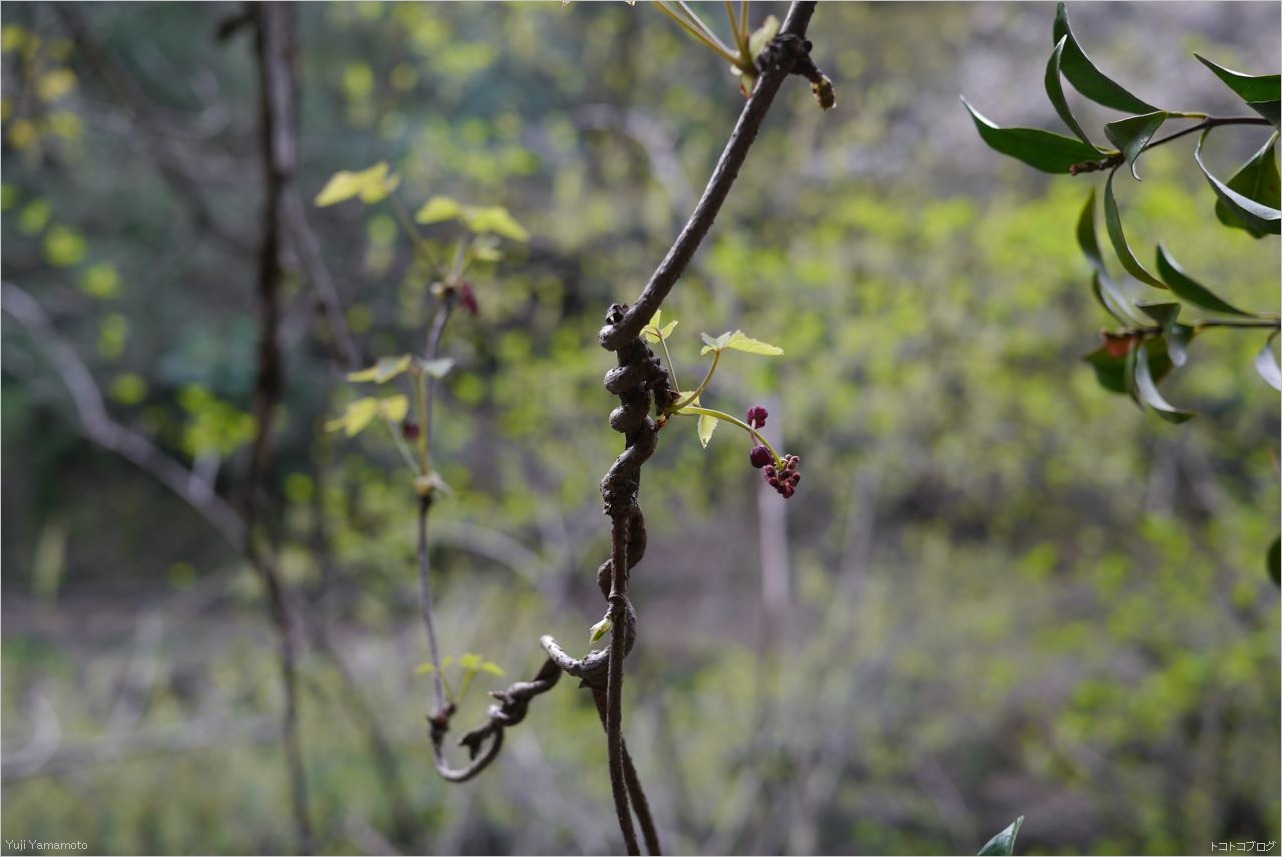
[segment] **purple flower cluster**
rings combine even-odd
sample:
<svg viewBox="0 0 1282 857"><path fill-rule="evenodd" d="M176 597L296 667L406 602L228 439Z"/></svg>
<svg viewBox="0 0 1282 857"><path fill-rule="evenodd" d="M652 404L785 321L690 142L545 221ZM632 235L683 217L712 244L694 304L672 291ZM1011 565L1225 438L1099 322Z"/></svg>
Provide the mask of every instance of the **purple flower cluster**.
<svg viewBox="0 0 1282 857"><path fill-rule="evenodd" d="M783 468L777 468L773 465L766 466L764 472L766 482L786 499L793 495L800 480L800 474L797 470L800 460L798 455L785 455L783 459Z"/></svg>
<svg viewBox="0 0 1282 857"><path fill-rule="evenodd" d="M758 429L763 428L768 417L768 412L764 407L758 406L753 406L748 409L745 420L751 428Z"/></svg>

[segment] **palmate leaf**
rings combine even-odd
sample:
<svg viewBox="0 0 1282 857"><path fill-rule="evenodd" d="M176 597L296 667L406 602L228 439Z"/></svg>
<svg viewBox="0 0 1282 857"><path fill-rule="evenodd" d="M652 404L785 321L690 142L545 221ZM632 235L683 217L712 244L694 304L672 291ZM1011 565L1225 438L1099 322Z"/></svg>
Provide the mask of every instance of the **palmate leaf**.
<svg viewBox="0 0 1282 857"><path fill-rule="evenodd" d="M1278 235L1282 230L1282 212L1278 208L1256 201L1228 186L1212 175L1203 162L1201 152L1209 130L1201 135L1193 156L1196 162L1218 197L1225 210L1238 225L1257 238L1267 234Z"/></svg>
<svg viewBox="0 0 1282 857"><path fill-rule="evenodd" d="M1078 92L1087 98L1107 107L1133 114L1151 113L1159 108L1138 98L1102 73L1080 47L1070 27L1064 3L1059 2L1052 32L1052 42L1057 44L1063 41L1064 45L1060 66L1063 75Z"/></svg>
<svg viewBox="0 0 1282 857"><path fill-rule="evenodd" d="M1044 172L1059 174L1068 174L1074 165L1099 159L1101 153L1093 146L1076 139L1039 129L1016 127L1000 127L976 111L963 97L963 103L969 112L981 138L991 148Z"/></svg>
<svg viewBox="0 0 1282 857"><path fill-rule="evenodd" d="M340 171L332 176L314 200L314 204L319 207L325 207L354 198L359 198L368 205L382 200L396 188L400 181L399 175L390 172L386 160L364 170L358 171Z"/></svg>
<svg viewBox="0 0 1282 857"><path fill-rule="evenodd" d="M700 351L701 356L711 352L720 352L727 349L763 356L779 356L784 354L783 349L760 340L748 336L739 329L713 338L705 333L700 335L706 344Z"/></svg>
<svg viewBox="0 0 1282 857"><path fill-rule="evenodd" d="M408 369L411 362L411 357L408 353L397 357L384 357L379 359L374 366L347 375L348 380L354 382L373 382L381 384L396 377Z"/></svg>

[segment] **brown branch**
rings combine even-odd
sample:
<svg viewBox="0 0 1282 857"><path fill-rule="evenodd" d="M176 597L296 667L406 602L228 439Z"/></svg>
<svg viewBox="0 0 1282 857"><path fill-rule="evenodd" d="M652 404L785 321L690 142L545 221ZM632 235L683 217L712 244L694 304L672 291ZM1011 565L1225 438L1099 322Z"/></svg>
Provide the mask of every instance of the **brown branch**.
<svg viewBox="0 0 1282 857"><path fill-rule="evenodd" d="M639 854L629 806L629 792L635 792L649 810L634 769L630 781L625 771L622 731L622 688L626 640L635 637L634 616L628 597L629 570L639 562L645 550L645 520L638 502L641 467L657 445L657 426L648 413L656 395L663 408L671 395L667 374L648 347L638 337L641 329L659 308L692 259L730 191L783 80L796 70L809 78L821 76L808 56L810 45L804 38L816 2L793 2L780 33L762 54L760 75L694 212L632 307L613 305L598 336L603 347L616 353L619 366L606 374L605 389L619 396L621 404L610 416L611 427L625 435L625 449L600 483L606 512L612 522L612 557L598 570L598 584L609 603L609 616L613 622L604 700L604 715L611 786L618 821L629 854Z"/></svg>
<svg viewBox="0 0 1282 857"><path fill-rule="evenodd" d="M283 395L283 364L279 339L280 294L284 273L282 258L285 195L297 164L297 151L291 10L285 4L272 2L253 7L257 25L255 45L260 85L260 114L265 185L263 240L259 255L257 294L260 328L255 399L256 430L245 491L246 553L267 589L270 616L278 634L282 688L284 693L283 731L296 836L302 853L312 854L315 844L308 809L306 774L298 722L297 648L293 630L294 622L281 576L268 546L259 544L257 504L270 454L270 439L274 416Z"/></svg>
<svg viewBox="0 0 1282 857"><path fill-rule="evenodd" d="M736 179L750 148L782 82L791 72L798 58L809 53L805 35L816 4L813 0L793 2L775 44L780 45L779 61L766 69L758 78L755 88L743 109L728 142L692 215L638 298L620 322L605 326L599 333L600 342L607 350L616 351L628 340L636 337L662 303L687 266L709 230Z"/></svg>

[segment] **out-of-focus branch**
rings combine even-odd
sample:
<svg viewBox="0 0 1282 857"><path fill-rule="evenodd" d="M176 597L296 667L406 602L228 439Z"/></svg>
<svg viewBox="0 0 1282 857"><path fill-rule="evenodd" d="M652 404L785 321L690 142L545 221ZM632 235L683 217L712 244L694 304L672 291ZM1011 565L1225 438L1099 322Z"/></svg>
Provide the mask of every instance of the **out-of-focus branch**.
<svg viewBox="0 0 1282 857"><path fill-rule="evenodd" d="M259 71L261 136L265 182L263 237L259 255L257 297L260 328L255 399L256 429L245 492L246 552L267 590L270 615L278 634L282 689L284 694L283 731L296 836L302 853L313 853L314 841L308 808L306 775L298 723L297 649L293 631L294 622L286 592L266 535L259 533L258 500L270 454L270 440L274 414L283 396L284 374L279 334L281 285L284 276L283 253L285 195L290 186L297 162L296 120L294 91L292 11L286 4L269 1L252 7L257 25L255 47Z"/></svg>
<svg viewBox="0 0 1282 857"><path fill-rule="evenodd" d="M590 104L575 110L574 117L577 125L583 129L606 130L621 134L635 141L645 153L653 174L665 191L677 216L689 210L694 203L694 192L677 157L675 144L661 124L648 114L636 109L624 110L609 104Z"/></svg>
<svg viewBox="0 0 1282 857"><path fill-rule="evenodd" d="M127 459L165 485L205 519L228 545L238 552L243 552L245 544L245 527L237 512L194 472L162 451L145 435L112 419L107 411L101 391L87 368L71 346L56 330L41 305L24 290L10 282L4 282L1 290L3 309L38 342L71 395L81 432L92 442Z"/></svg>

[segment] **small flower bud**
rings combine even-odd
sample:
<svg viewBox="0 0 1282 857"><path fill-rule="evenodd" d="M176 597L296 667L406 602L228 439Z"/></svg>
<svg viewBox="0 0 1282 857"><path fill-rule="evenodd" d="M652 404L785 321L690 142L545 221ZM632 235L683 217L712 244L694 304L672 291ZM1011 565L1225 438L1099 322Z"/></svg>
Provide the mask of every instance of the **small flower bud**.
<svg viewBox="0 0 1282 857"><path fill-rule="evenodd" d="M772 463L774 459L768 448L763 445L755 445L750 452L750 461L753 467L759 469L763 468Z"/></svg>
<svg viewBox="0 0 1282 857"><path fill-rule="evenodd" d="M459 305L471 315L476 316L479 314L479 307L473 290L469 282L465 280L458 284Z"/></svg>
<svg viewBox="0 0 1282 857"><path fill-rule="evenodd" d="M751 428L758 429L764 427L768 416L768 412L764 407L758 406L753 406L748 409L745 420Z"/></svg>
<svg viewBox="0 0 1282 857"><path fill-rule="evenodd" d="M409 441L414 441L419 437L420 429L418 423L412 420L407 419L402 422L402 434L405 439Z"/></svg>

